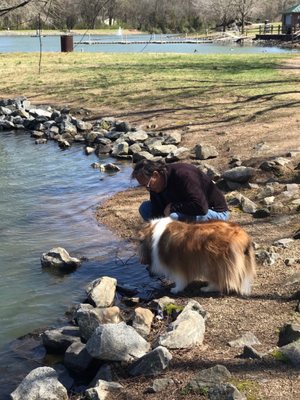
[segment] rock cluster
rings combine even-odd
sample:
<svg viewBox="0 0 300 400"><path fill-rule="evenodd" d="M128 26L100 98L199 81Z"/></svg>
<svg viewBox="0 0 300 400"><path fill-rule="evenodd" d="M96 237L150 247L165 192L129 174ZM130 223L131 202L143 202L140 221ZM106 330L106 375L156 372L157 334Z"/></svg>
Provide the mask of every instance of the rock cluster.
<svg viewBox="0 0 300 400"><path fill-rule="evenodd" d="M79 381L86 386L85 395L87 399L103 399L107 393L123 390L122 385L116 382L112 373L118 362L121 367L125 376L142 376L152 378L158 376L168 368L172 360L171 350L190 348L203 344L205 332L205 322L208 316L206 312L200 304L193 300L188 301L185 307L176 306L175 300L166 297L150 302L147 307L139 306L127 312L121 299L120 307L115 305L117 281L113 278L104 276L92 282L86 289L87 303L78 304L74 310L70 324L59 328L46 330L41 334L42 342L48 353L61 354L63 359L63 365L37 368L29 373L11 395L12 400L29 400L39 395L39 399L67 399L67 393L71 390L76 392ZM168 319L165 332L161 329L157 336L150 341L152 325L162 319ZM172 383L169 379L167 382L154 381L148 391L157 391ZM168 311L172 308L178 310L172 317ZM217 388L210 382L211 387Z"/></svg>
<svg viewBox="0 0 300 400"><path fill-rule="evenodd" d="M173 351L181 349L191 349L204 343L206 327L206 322L210 317L203 307L195 300L187 300L185 306L177 304L175 300L166 296L129 309L125 304L128 298L116 293L117 283L116 279L104 276L92 282L86 289L87 302L77 305L74 309L68 325L59 328L46 330L41 335L43 345L49 354L57 354L62 361L55 364L51 367L42 366L31 371L11 394L11 400L30 400L36 398L43 400L66 400L77 393L86 400L97 400L127 395L126 380L138 376L147 378L149 383L144 393L155 393L179 388L181 383L175 379L160 377L167 369L172 368ZM279 332L278 347L262 354L253 347L261 344L252 332L246 332L240 337L227 342L229 346L243 349L240 358L254 359L258 363L270 362L270 358L289 363L297 368L300 364L300 326L296 324L286 324ZM245 400L246 396L232 384L233 378L229 370L224 365L216 364L214 366L200 370L192 376L188 382L181 386L180 393L184 395L202 395L211 400L231 399L236 400ZM97 303L93 300L92 291L98 291ZM121 377L122 383L118 382Z"/></svg>
<svg viewBox="0 0 300 400"><path fill-rule="evenodd" d="M179 160L186 157L189 152L188 148L178 147L178 145L181 141L181 135L176 132L164 134L159 132L148 132L131 126L126 122L122 121L118 121L114 118L109 117L91 122L80 120L71 115L69 109L56 110L49 106L43 106L35 107L24 97L14 99L0 100L0 130L24 130L29 133L35 140L35 144L45 144L48 140L52 140L56 141L61 149L67 149L75 142L83 144L87 155L94 153L98 156L108 155L120 159L132 160L136 162L143 158L152 159L156 157L162 157L171 162Z"/></svg>

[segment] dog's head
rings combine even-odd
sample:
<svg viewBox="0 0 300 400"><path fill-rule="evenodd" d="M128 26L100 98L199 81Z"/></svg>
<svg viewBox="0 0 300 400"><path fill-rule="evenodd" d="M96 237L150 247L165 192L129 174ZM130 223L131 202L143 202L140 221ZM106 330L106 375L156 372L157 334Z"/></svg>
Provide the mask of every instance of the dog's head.
<svg viewBox="0 0 300 400"><path fill-rule="evenodd" d="M152 260L151 254L152 252L152 239L153 225L150 223L148 223L140 230L139 235L139 247L138 252L140 259L140 263L142 264L151 266Z"/></svg>

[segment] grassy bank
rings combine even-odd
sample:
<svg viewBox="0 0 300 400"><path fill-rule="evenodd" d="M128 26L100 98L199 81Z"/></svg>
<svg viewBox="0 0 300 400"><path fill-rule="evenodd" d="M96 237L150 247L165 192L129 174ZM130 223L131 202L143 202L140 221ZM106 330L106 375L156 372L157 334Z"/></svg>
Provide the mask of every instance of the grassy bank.
<svg viewBox="0 0 300 400"><path fill-rule="evenodd" d="M296 87L299 82L299 77L283 73L279 67L290 55L257 54L253 55L208 55L140 54L121 54L77 53L46 53L42 55L42 67L39 75L39 54L0 54L0 84L2 97L25 95L35 102L44 102L59 103L113 112L143 112L153 110L157 113L163 112L178 124L187 119L192 123L203 122L209 123L217 117L219 121L244 121L259 117L267 116L269 110L292 107L300 94Z"/></svg>

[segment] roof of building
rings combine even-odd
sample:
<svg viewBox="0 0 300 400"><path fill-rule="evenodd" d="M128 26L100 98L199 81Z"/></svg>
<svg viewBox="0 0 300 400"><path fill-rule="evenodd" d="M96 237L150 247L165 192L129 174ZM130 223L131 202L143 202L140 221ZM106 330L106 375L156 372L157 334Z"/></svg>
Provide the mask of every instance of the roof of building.
<svg viewBox="0 0 300 400"><path fill-rule="evenodd" d="M282 13L284 14L299 13L300 13L300 4L296 5L295 5L289 8Z"/></svg>

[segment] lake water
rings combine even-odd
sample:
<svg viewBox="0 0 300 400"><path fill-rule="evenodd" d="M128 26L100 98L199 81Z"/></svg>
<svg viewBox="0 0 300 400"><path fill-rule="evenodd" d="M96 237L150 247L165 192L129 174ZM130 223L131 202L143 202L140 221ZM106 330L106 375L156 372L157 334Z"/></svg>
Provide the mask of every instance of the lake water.
<svg viewBox="0 0 300 400"><path fill-rule="evenodd" d="M50 142L46 145L35 145L34 140L24 133L8 133L0 132L0 349L0 400L4 390L5 374L11 359L7 353L10 341L34 330L56 322L58 318L62 318L69 307L85 299L85 286L92 280L104 275L117 278L119 284L134 285L143 295L157 287L157 282L150 278L144 266L139 265L134 248L118 239L106 228L97 224L95 217L95 211L98 204L113 193L131 186L130 175L132 169L129 163L119 163L121 171L115 174L104 174L92 168L91 163L99 160L95 155L85 156L82 146L75 146L65 151L60 150L56 143ZM89 258L75 272L64 275L41 267L40 256L55 246L64 247L72 256ZM101 162L116 161L108 158Z"/></svg>
<svg viewBox="0 0 300 400"><path fill-rule="evenodd" d="M73 37L74 45L74 51L79 52L131 52L136 53L141 52L164 53L162 52L173 53L228 54L259 53L263 52L274 53L284 53L298 50L285 49L278 47L265 46L263 47L249 43L243 45L234 43L224 43L190 44L186 43L182 44L171 43L165 44L159 44L151 43L157 40L170 40L175 39L175 36L165 35L133 35L129 36L115 35L87 35L81 36L77 35ZM40 42L38 37L22 36L0 36L0 53L13 52L40 52ZM42 51L47 52L61 52L60 36L46 36L41 38L42 42ZM106 41L108 44L82 44L82 42L92 41L97 40ZM109 42L119 40L127 41L128 44L109 44ZM140 41L138 40L147 42L142 44L129 44L135 41Z"/></svg>

